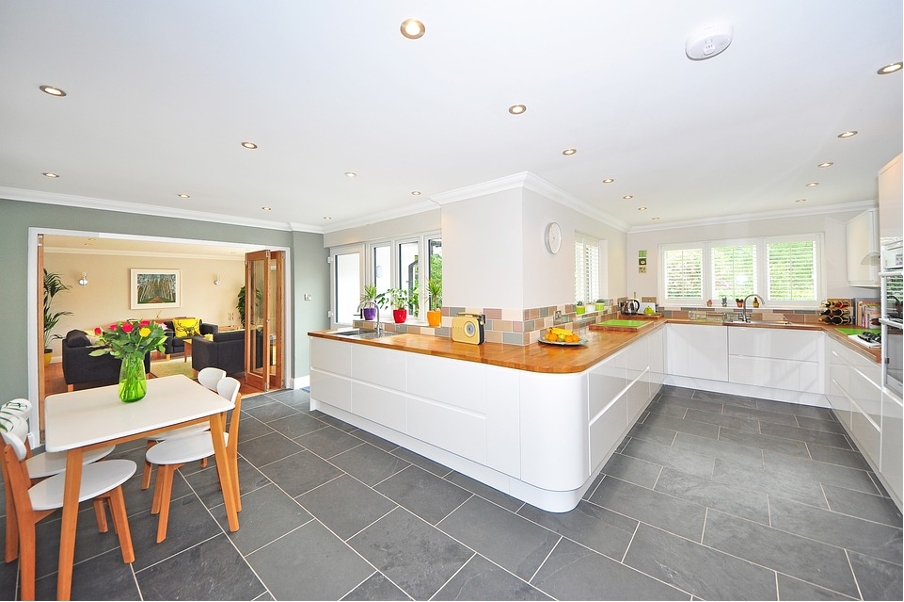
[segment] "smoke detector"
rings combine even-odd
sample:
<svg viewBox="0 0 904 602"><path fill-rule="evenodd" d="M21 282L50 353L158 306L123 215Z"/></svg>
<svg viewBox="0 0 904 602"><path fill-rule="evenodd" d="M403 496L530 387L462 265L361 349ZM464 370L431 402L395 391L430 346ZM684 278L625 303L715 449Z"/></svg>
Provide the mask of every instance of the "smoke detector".
<svg viewBox="0 0 904 602"><path fill-rule="evenodd" d="M711 58L723 52L731 44L733 31L731 24L721 23L706 26L692 32L686 42L686 56L692 60L703 60Z"/></svg>

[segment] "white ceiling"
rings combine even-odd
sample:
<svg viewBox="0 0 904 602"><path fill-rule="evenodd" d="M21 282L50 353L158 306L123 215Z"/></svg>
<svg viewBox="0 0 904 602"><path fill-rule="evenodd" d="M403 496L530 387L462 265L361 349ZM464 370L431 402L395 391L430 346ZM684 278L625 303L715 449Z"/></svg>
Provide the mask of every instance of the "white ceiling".
<svg viewBox="0 0 904 602"><path fill-rule="evenodd" d="M876 172L902 150L902 73L878 76L878 68L902 59L902 4L900 0L838 1L811 0L483 1L160 1L156 2L5 0L0 5L0 197L126 208L172 215L221 214L226 221L326 232L375 216L399 214L430 207L430 196L528 170L625 225L641 226L764 211L793 210L876 199ZM703 62L685 57L685 40L694 29L716 22L732 23L734 40L724 53ZM401 37L398 26L409 16L424 21L427 33L417 41ZM63 89L69 96L55 99L37 89L46 83ZM515 117L506 108L521 102L529 109ZM860 132L849 140L836 138L846 129ZM251 152L239 145L248 139L260 146ZM835 162L829 170L815 167L822 161Z"/></svg>

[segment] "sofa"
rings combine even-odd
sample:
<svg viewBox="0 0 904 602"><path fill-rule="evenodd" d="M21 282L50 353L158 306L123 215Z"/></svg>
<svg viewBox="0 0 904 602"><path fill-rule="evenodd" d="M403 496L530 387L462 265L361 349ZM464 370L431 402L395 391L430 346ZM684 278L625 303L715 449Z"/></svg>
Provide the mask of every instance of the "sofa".
<svg viewBox="0 0 904 602"><path fill-rule="evenodd" d="M223 369L228 375L245 371L244 359L245 349L245 330L236 330L213 334L212 341L198 336L192 338L192 370L197 371L207 367L214 367Z"/></svg>
<svg viewBox="0 0 904 602"><path fill-rule="evenodd" d="M90 383L98 385L111 384L118 381L121 365L121 360L108 354L91 357L90 353L98 349L87 334L80 330L71 330L62 341L62 366L64 378L68 391L73 391L75 386ZM144 356L145 371L150 373L150 352Z"/></svg>
<svg viewBox="0 0 904 602"><path fill-rule="evenodd" d="M173 320L178 318L161 321L165 325L166 331L165 350L166 358L170 360L171 354L178 353L184 353L184 341L188 338L192 338L192 336L182 337L177 337L174 326ZM218 325L206 323L200 320L199 325L200 335L210 334L215 335L218 333Z"/></svg>

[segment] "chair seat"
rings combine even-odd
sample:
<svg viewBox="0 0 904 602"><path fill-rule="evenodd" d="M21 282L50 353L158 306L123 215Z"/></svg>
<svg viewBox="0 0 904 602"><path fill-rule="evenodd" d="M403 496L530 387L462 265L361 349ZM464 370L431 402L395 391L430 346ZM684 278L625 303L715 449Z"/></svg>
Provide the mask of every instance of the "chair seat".
<svg viewBox="0 0 904 602"><path fill-rule="evenodd" d="M26 465L30 479L41 479L56 475L66 470L66 452L45 452L36 455L26 460ZM95 462L109 455L115 449L115 445L85 452L83 456L83 464L89 464Z"/></svg>
<svg viewBox="0 0 904 602"><path fill-rule="evenodd" d="M103 462L85 465L82 470L81 486L79 493L79 502L94 498L115 488L126 481L134 475L138 467L132 460L109 460ZM28 491L34 511L50 510L62 507L66 473L61 473L45 480L31 487Z"/></svg>
<svg viewBox="0 0 904 602"><path fill-rule="evenodd" d="M203 424L193 425L162 432L147 438L148 440L157 442L169 439L175 439L193 435L209 431L209 423L205 423Z"/></svg>
<svg viewBox="0 0 904 602"><path fill-rule="evenodd" d="M209 432L205 432L188 437L166 440L149 449L146 454L147 461L156 465L184 464L213 456L215 452L213 447L212 438ZM225 444L228 444L229 433L225 433Z"/></svg>

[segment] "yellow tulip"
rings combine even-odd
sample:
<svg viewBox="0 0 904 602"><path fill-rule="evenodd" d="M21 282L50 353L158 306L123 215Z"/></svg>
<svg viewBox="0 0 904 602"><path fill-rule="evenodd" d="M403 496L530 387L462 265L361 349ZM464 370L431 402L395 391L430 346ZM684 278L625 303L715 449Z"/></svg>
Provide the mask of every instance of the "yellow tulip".
<svg viewBox="0 0 904 602"><path fill-rule="evenodd" d="M148 327L144 327L139 330L140 337L147 337L151 332L151 331Z"/></svg>

